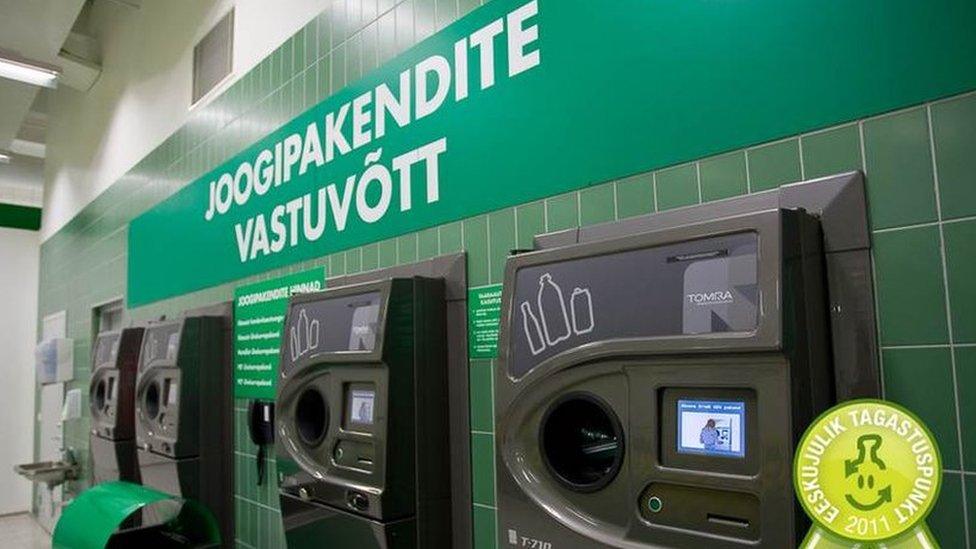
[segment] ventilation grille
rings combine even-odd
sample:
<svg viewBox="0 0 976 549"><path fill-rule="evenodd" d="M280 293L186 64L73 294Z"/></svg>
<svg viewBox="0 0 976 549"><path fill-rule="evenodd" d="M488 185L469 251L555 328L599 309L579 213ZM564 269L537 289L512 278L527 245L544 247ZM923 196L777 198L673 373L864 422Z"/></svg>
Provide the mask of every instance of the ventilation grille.
<svg viewBox="0 0 976 549"><path fill-rule="evenodd" d="M219 84L219 83L232 72L234 11L232 10L221 19L200 41L194 48L193 63L193 94L192 103L196 103Z"/></svg>

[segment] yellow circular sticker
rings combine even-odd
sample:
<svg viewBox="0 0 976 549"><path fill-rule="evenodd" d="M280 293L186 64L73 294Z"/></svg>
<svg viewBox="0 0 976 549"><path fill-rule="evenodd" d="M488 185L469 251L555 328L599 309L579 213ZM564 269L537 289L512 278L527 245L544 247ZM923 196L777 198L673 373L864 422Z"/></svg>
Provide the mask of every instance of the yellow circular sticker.
<svg viewBox="0 0 976 549"><path fill-rule="evenodd" d="M932 508L937 498L942 478L941 458L933 436L924 424L911 412L890 402L875 400L857 400L843 403L825 412L805 432L798 447L794 462L794 481L797 494L806 512L817 525L843 538L860 541L878 541L898 536L921 522Z"/></svg>

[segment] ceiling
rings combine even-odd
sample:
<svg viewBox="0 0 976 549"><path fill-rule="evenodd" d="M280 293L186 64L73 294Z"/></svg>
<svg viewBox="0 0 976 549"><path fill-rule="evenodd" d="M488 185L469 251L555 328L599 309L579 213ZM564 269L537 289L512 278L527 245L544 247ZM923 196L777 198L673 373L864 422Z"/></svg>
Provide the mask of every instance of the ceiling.
<svg viewBox="0 0 976 549"><path fill-rule="evenodd" d="M0 0L0 49L37 62L57 66L61 65L58 55L83 7L86 0ZM0 151L24 149L24 154L36 157L38 148L29 141L30 136L44 135L38 132L39 119L43 123L45 112L30 114L40 88L7 79L0 78ZM25 132L21 135L29 139L17 139L24 126ZM0 164L0 170L9 169L9 165ZM13 155L12 164L21 158L17 155ZM38 101L36 105L43 106L44 101Z"/></svg>

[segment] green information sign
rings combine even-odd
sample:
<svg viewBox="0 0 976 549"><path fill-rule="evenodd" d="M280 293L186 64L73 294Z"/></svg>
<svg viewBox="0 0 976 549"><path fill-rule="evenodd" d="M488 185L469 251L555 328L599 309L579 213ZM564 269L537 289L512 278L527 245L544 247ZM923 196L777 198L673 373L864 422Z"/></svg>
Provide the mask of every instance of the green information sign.
<svg viewBox="0 0 976 549"><path fill-rule="evenodd" d="M325 269L317 268L235 288L234 301L234 358L235 398L274 399L279 360L281 337L289 297L293 294L319 291L325 288Z"/></svg>
<svg viewBox="0 0 976 549"><path fill-rule="evenodd" d="M338 92L245 149L134 220L129 227L128 299L132 307L375 241L622 177L976 88L976 33L972 32L976 3L969 0L865 0L825 3L819 0L682 1L648 0L493 0Z"/></svg>
<svg viewBox="0 0 976 549"><path fill-rule="evenodd" d="M501 311L502 284L495 284L468 289L468 326L469 358L476 359L492 359L497 357L498 349L499 327Z"/></svg>

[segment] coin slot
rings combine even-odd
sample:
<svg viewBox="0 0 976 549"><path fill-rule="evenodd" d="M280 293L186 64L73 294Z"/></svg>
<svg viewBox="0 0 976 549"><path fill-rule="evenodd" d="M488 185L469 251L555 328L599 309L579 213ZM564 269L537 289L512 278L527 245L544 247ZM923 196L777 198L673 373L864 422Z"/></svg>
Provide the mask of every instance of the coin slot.
<svg viewBox="0 0 976 549"><path fill-rule="evenodd" d="M374 469L375 459L375 449L372 443L354 440L345 439L344 435L341 435L344 439L338 441L333 452L334 461L337 466L362 471L370 472Z"/></svg>
<svg viewBox="0 0 976 549"><path fill-rule="evenodd" d="M642 493L639 511L643 519L651 525L716 535L749 542L758 542L761 536L761 517L759 500L754 494L721 489L714 486L704 487L667 483L650 483Z"/></svg>
<svg viewBox="0 0 976 549"><path fill-rule="evenodd" d="M742 528L749 528L750 524L749 520L731 516L708 513L707 516L707 520L712 523Z"/></svg>

